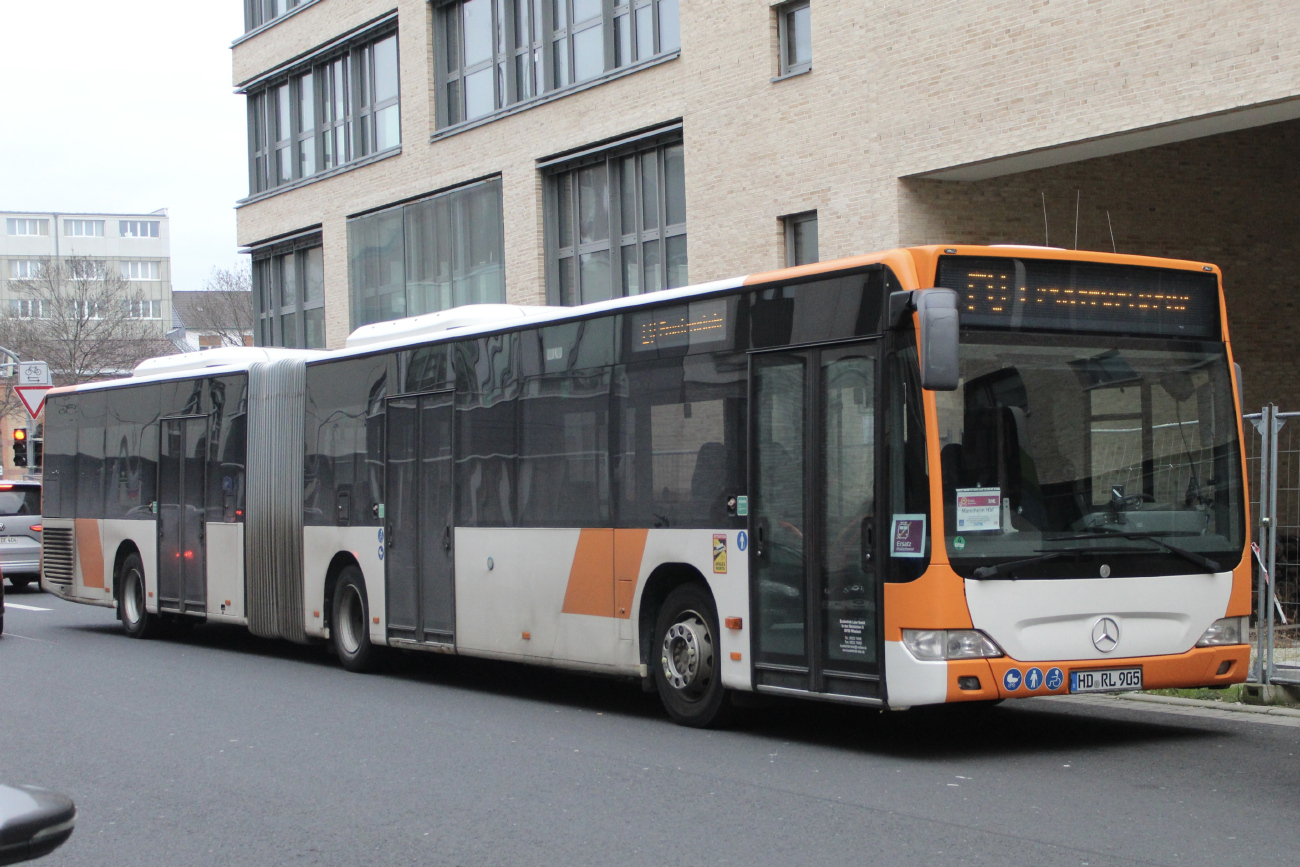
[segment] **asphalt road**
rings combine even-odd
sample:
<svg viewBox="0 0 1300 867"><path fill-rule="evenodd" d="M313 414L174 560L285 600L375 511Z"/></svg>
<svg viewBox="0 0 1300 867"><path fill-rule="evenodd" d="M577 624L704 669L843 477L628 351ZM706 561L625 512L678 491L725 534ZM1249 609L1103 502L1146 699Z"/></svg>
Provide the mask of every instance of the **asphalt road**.
<svg viewBox="0 0 1300 867"><path fill-rule="evenodd" d="M1180 716L1137 708L1028 700L977 713L944 711L891 714L804 702L750 711L733 731L703 732L674 727L651 697L633 685L519 666L423 655L400 656L380 675L345 673L323 650L255 639L237 628L199 627L145 642L123 638L111 610L70 605L38 592L11 593L0 650L0 781L39 783L71 794L81 810L75 835L46 865L186 864L677 865L835 864L1160 865L1296 864L1300 852L1300 727L1238 715L1226 719Z"/></svg>

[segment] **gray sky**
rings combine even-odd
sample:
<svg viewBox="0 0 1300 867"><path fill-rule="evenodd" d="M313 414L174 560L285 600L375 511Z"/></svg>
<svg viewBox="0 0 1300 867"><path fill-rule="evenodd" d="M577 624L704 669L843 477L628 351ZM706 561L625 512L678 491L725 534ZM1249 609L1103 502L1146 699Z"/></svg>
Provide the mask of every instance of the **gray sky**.
<svg viewBox="0 0 1300 867"><path fill-rule="evenodd" d="M244 30L240 0L136 0L127 4L90 0L0 0L0 83L0 210L147 212L163 207L170 209L174 289L199 289L213 267L230 268L245 258L237 255L233 202L247 193L245 100L232 94L230 42Z"/></svg>

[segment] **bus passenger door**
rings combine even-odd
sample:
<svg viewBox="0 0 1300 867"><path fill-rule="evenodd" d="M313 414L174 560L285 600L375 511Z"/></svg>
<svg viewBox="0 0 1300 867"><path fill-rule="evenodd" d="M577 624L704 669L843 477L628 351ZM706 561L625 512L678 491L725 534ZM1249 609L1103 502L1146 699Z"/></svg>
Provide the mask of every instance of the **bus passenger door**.
<svg viewBox="0 0 1300 867"><path fill-rule="evenodd" d="M880 698L878 553L876 546L878 340L802 350L762 352L751 355L750 490L750 572L755 686L874 699Z"/></svg>
<svg viewBox="0 0 1300 867"><path fill-rule="evenodd" d="M387 406L385 555L387 613L390 638L423 643L454 645L453 542L452 426L453 392L446 392L390 398Z"/></svg>
<svg viewBox="0 0 1300 867"><path fill-rule="evenodd" d="M206 609L205 481L208 421L206 417L186 417L161 420L157 489L158 493L158 603L160 611L179 613L203 613Z"/></svg>

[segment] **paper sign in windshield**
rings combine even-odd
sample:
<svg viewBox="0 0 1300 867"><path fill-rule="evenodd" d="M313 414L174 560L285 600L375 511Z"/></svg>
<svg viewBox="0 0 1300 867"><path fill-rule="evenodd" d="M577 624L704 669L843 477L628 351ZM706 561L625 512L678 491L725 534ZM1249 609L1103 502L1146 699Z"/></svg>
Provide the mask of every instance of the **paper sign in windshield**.
<svg viewBox="0 0 1300 867"><path fill-rule="evenodd" d="M891 537L891 555L900 558L924 558L924 551L926 528L926 516L922 514L896 514L892 516Z"/></svg>
<svg viewBox="0 0 1300 867"><path fill-rule="evenodd" d="M986 531L996 531L1001 529L1001 496L999 488L971 488L956 490L956 531L961 532Z"/></svg>

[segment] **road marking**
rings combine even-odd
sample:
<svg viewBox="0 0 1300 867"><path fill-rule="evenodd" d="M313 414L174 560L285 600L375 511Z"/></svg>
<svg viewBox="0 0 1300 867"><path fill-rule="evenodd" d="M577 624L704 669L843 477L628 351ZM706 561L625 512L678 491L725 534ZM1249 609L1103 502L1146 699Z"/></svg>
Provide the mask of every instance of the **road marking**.
<svg viewBox="0 0 1300 867"><path fill-rule="evenodd" d="M16 603L6 602L4 605L6 609L12 608L14 609L32 611L49 611L53 609L26 605Z"/></svg>

